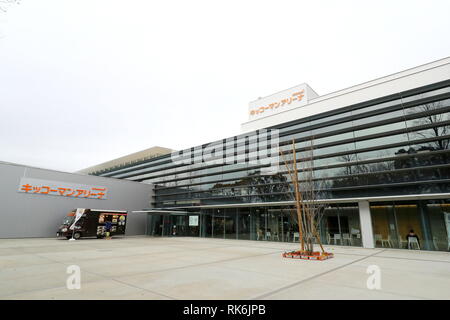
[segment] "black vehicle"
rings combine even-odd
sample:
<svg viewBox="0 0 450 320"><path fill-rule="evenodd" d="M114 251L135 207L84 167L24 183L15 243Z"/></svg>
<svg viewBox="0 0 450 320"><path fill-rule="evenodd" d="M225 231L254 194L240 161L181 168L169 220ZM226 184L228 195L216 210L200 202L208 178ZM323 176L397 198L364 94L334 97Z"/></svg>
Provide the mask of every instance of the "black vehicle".
<svg viewBox="0 0 450 320"><path fill-rule="evenodd" d="M57 233L57 237L62 237L78 239L82 237L93 237L102 238L106 236L105 223L110 221L111 225L110 236L119 235L124 235L126 226L127 215L127 211L96 209L75 209L68 213L59 229ZM75 220L77 210L84 210L82 215L72 228L71 228Z"/></svg>

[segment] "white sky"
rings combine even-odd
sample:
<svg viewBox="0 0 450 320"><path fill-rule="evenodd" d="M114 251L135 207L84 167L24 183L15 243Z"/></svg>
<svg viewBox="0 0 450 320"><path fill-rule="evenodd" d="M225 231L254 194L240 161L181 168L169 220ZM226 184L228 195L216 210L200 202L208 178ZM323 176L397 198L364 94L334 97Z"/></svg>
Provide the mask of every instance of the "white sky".
<svg viewBox="0 0 450 320"><path fill-rule="evenodd" d="M450 1L391 1L261 1L204 1L22 0L19 5L9 5L6 12L0 12L0 160L65 171L74 171L156 145L176 149L182 149L238 134L241 123L247 121L248 101L306 82L320 95L442 58L450 55Z"/></svg>

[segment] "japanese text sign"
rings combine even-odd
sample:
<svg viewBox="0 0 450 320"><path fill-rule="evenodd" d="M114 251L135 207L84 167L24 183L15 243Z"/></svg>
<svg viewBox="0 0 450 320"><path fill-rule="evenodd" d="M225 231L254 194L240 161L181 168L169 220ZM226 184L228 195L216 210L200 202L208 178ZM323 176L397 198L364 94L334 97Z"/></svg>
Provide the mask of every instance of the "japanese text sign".
<svg viewBox="0 0 450 320"><path fill-rule="evenodd" d="M305 84L300 85L257 100L253 101L249 103L249 120L254 120L260 118L283 111L285 111L302 106L306 105L308 102L308 93L310 92L309 87Z"/></svg>
<svg viewBox="0 0 450 320"><path fill-rule="evenodd" d="M48 195L61 196L66 197L90 199L98 199L102 200L107 198L107 188L103 186L97 186L77 184L69 183L65 182L53 181L30 178L22 177L20 183L18 192L31 194Z"/></svg>

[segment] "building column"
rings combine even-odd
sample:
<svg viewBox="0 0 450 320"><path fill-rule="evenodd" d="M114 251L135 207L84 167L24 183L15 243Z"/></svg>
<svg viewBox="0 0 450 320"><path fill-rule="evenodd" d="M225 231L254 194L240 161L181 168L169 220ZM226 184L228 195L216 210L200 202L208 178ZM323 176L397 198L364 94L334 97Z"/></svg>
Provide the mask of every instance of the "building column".
<svg viewBox="0 0 450 320"><path fill-rule="evenodd" d="M236 238L238 241L239 237L239 209L237 208L235 208L235 215L236 219L235 220L236 226L235 230L236 228Z"/></svg>
<svg viewBox="0 0 450 320"><path fill-rule="evenodd" d="M425 201L419 201L418 204L418 209L420 217L421 229L422 229L423 239L420 239L421 245L421 249L430 250L435 250L433 245L432 247L432 245L433 241L431 232L431 228L426 203L423 202Z"/></svg>
<svg viewBox="0 0 450 320"><path fill-rule="evenodd" d="M369 202L367 201L360 201L359 203L358 201L359 211L360 222L361 228L361 232L362 244L364 248L374 248L374 241L372 223Z"/></svg>

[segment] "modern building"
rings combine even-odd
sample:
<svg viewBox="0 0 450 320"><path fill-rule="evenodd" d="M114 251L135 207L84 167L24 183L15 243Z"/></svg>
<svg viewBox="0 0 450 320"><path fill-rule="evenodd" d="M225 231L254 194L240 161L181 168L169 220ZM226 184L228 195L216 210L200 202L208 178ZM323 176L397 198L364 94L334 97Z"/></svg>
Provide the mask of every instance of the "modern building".
<svg viewBox="0 0 450 320"><path fill-rule="evenodd" d="M277 152L267 152L271 162L262 161L262 145L288 153L294 139L299 163L308 162L312 151L313 177L324 208L319 230L322 242L352 246L406 248L406 235L412 229L418 235L421 249L449 251L450 242L450 58L446 58L325 95L320 96L307 85L303 84L249 103L249 120L242 125L242 134L174 153L164 155L115 168L104 168L91 174L152 184L155 188L152 206L139 212L148 215L147 233L151 235L192 236L233 239L291 241L297 236L294 215L294 203L289 188L289 179L281 158L277 159L278 170L270 172L266 167L273 167Z"/></svg>
<svg viewBox="0 0 450 320"><path fill-rule="evenodd" d="M84 169L77 172L83 174L100 173L104 170L119 169L122 167L131 165L135 163L144 161L158 157L162 155L169 154L175 150L162 147L156 146L137 152L121 157L90 167Z"/></svg>

